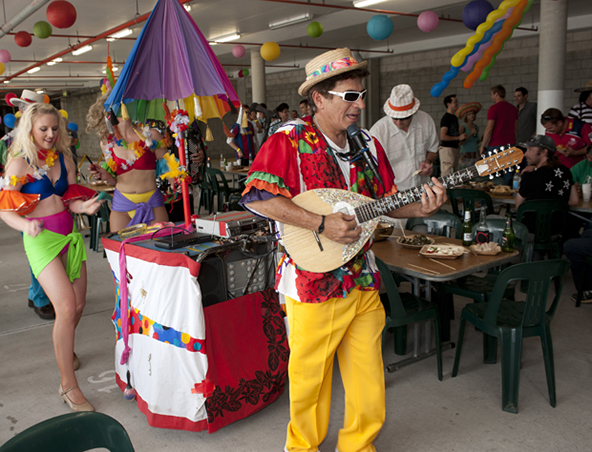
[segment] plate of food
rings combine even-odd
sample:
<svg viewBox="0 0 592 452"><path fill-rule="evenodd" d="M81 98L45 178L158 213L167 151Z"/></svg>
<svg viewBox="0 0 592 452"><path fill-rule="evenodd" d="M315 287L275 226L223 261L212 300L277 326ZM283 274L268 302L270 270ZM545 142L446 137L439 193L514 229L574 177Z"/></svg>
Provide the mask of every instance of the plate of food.
<svg viewBox="0 0 592 452"><path fill-rule="evenodd" d="M385 223L379 222L374 232L374 239L373 237L374 242L377 242L385 240L390 237L394 229L394 225L389 223Z"/></svg>
<svg viewBox="0 0 592 452"><path fill-rule="evenodd" d="M482 182L484 181L470 181L469 184L472 188L484 190L488 190L492 188L494 185L492 182L488 181Z"/></svg>
<svg viewBox="0 0 592 452"><path fill-rule="evenodd" d="M423 256L428 258L449 259L455 259L459 257L465 253L465 249L461 246L447 245L425 245L420 249L419 254Z"/></svg>
<svg viewBox="0 0 592 452"><path fill-rule="evenodd" d="M435 240L419 233L418 235L408 235L405 237L402 236L397 239L397 243L398 243L405 248L416 249L420 249L426 245L430 245L436 242Z"/></svg>
<svg viewBox="0 0 592 452"><path fill-rule="evenodd" d="M479 244L469 246L471 251L472 252L477 255L498 255L501 251L501 247L495 242L490 242L486 243Z"/></svg>
<svg viewBox="0 0 592 452"><path fill-rule="evenodd" d="M495 186L488 191L492 194L501 195L511 195L515 192L513 190L510 186L504 185L497 185L499 186Z"/></svg>

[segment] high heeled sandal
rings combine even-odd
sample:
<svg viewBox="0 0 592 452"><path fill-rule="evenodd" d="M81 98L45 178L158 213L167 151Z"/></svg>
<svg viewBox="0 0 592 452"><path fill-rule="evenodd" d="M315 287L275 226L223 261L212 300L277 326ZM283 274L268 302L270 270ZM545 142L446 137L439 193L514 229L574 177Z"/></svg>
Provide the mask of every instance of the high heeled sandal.
<svg viewBox="0 0 592 452"><path fill-rule="evenodd" d="M67 404L73 412L95 411L94 407L88 400L82 403L78 404L74 403L67 395L71 391L78 388L78 385L72 387L67 390L63 390L60 383L58 394L62 397L63 402Z"/></svg>
<svg viewBox="0 0 592 452"><path fill-rule="evenodd" d="M74 354L73 363L73 367L74 371L77 371L80 367L81 364L79 359L76 354L75 352Z"/></svg>

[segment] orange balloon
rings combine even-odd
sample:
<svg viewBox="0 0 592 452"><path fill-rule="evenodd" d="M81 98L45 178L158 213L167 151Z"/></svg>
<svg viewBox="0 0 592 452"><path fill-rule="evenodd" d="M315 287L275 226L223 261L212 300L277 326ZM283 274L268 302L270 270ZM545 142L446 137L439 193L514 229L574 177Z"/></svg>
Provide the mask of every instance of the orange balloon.
<svg viewBox="0 0 592 452"><path fill-rule="evenodd" d="M50 99L48 95L46 94L44 94L44 103L50 103Z"/></svg>

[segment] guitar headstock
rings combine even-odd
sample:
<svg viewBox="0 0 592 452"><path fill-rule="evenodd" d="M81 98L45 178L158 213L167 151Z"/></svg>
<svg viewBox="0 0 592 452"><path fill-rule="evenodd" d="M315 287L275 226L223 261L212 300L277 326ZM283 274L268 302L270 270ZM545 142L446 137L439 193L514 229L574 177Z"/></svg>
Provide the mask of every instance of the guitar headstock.
<svg viewBox="0 0 592 452"><path fill-rule="evenodd" d="M500 176L502 171L506 171L514 168L523 160L523 151L516 147L511 147L505 148L502 146L499 150L484 158L476 162L475 166L480 176Z"/></svg>

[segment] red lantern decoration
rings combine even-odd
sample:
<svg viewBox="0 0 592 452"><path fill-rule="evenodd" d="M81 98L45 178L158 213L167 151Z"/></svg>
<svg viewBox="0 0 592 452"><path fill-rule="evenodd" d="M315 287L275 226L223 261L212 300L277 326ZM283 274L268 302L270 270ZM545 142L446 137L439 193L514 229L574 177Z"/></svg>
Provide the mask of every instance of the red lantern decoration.
<svg viewBox="0 0 592 452"><path fill-rule="evenodd" d="M31 36L28 32L24 31L19 31L21 32L16 33L14 39L16 44L21 47L28 47L32 42L32 38Z"/></svg>
<svg viewBox="0 0 592 452"><path fill-rule="evenodd" d="M46 13L47 18L51 25L61 29L68 28L72 26L75 22L77 17L76 9L70 2L63 0L54 0L48 7Z"/></svg>

